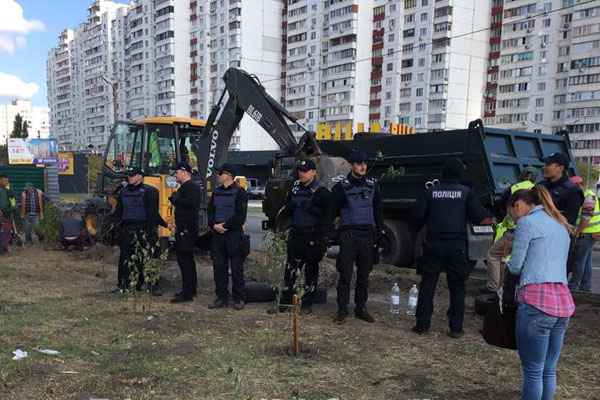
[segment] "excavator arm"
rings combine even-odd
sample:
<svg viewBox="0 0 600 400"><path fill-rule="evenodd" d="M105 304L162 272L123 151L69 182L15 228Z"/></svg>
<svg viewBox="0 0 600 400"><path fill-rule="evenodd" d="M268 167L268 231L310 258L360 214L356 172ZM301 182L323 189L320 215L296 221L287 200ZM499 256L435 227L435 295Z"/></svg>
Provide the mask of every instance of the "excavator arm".
<svg viewBox="0 0 600 400"><path fill-rule="evenodd" d="M249 74L241 69L229 68L222 77L226 86L217 103L213 106L202 135L193 143L192 148L197 157L200 176L205 177L206 181L210 188L214 188L217 183L214 168L225 162L231 138L245 113L258 123L276 142L284 155L288 155L303 159L309 156L319 156L321 152L313 132L309 131L297 121L298 120L278 102L269 95L256 76ZM289 127L287 120L297 125L305 133L298 142ZM222 108L222 104L226 93L228 97L227 101Z"/></svg>

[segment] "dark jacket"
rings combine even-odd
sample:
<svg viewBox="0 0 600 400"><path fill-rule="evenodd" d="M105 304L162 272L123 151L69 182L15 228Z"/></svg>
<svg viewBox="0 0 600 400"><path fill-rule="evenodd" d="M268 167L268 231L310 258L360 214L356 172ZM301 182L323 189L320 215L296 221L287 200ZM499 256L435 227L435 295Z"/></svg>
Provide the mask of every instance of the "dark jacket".
<svg viewBox="0 0 600 400"><path fill-rule="evenodd" d="M547 180L540 182L540 184L546 187L551 193L554 203L557 208L565 217L571 225L576 226L576 222L579 212L584 200L583 194L576 185L570 182L568 177L565 173L558 181L554 182ZM558 193L562 193L559 196Z"/></svg>
<svg viewBox="0 0 600 400"><path fill-rule="evenodd" d="M179 226L197 227L198 223L200 203L200 189L197 183L196 183L190 179L178 188L176 196L171 196L170 201L175 207L175 223Z"/></svg>
<svg viewBox="0 0 600 400"><path fill-rule="evenodd" d="M458 180L443 179L439 185L428 188L423 192L409 211L409 217L417 221L426 223L427 229L427 241L465 242L467 238L466 225L468 220L475 225L483 221L488 215L473 191L469 188L460 184ZM448 196L435 195L437 191L448 193Z"/></svg>

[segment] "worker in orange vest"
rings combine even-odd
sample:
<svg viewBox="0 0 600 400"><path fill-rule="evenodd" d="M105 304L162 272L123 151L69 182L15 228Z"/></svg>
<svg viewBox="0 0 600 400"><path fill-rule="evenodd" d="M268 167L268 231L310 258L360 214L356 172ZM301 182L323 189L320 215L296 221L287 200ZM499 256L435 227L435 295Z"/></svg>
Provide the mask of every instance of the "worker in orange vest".
<svg viewBox="0 0 600 400"><path fill-rule="evenodd" d="M37 189L30 183L27 182L21 195L21 216L24 225L26 240L28 243L32 243L32 227L38 238L39 242L43 242L44 238L40 223L44 216L44 204L51 199L39 189Z"/></svg>

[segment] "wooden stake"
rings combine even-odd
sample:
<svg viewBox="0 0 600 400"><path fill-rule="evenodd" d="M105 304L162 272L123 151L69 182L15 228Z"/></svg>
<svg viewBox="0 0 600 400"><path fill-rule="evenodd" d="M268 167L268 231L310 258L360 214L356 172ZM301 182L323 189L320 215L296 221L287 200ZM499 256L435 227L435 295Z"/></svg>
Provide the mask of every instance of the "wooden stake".
<svg viewBox="0 0 600 400"><path fill-rule="evenodd" d="M294 294L292 299L293 309L292 333L292 350L294 355L297 356L299 353L299 325L298 302L298 298L296 294Z"/></svg>

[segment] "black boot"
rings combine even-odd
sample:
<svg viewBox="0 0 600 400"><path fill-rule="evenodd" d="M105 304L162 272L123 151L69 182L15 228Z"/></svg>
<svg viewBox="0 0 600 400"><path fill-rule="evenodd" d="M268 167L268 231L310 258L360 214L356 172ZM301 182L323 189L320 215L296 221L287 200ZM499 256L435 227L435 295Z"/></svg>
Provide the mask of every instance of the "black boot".
<svg viewBox="0 0 600 400"><path fill-rule="evenodd" d="M355 317L357 318L365 321L371 323L375 322L375 320L368 312L366 308L367 307L361 307L356 309L355 310Z"/></svg>

